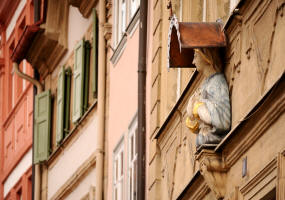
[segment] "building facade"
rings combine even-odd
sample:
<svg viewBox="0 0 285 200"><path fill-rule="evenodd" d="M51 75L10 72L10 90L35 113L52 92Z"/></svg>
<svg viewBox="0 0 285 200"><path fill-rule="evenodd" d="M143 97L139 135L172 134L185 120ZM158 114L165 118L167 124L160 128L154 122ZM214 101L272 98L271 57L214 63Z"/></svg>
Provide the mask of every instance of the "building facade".
<svg viewBox="0 0 285 200"><path fill-rule="evenodd" d="M0 5L0 181L0 200L29 199L40 200L55 200L59 199L82 200L102 199L115 200L157 199L232 200L248 199L281 200L285 199L284 88L284 78L285 62L282 56L284 48L284 0L170 0L149 0L147 10L147 40L141 41L145 4L144 0L4 0ZM225 89L230 106L230 114L222 111L229 105L224 103L224 94L213 103L213 110L218 108L221 100L224 104L214 119L206 101L199 99L214 96ZM205 139L208 133L216 133L214 121L217 117L223 123L230 119L226 132L213 142ZM226 87L210 83L210 78L218 74L222 76ZM146 128L142 124L140 102L145 103L146 115ZM146 85L142 85L140 73L146 73ZM146 99L139 99L141 88L145 89ZM146 47L146 60L140 54L144 49L143 41ZM146 61L146 72L138 67ZM145 197L141 192L144 187L144 173L145 177ZM208 88L207 95L203 93Z"/></svg>
<svg viewBox="0 0 285 200"><path fill-rule="evenodd" d="M284 2L271 0L265 1L230 1L226 0L218 1L179 1L172 0L170 6L167 1L154 0L149 7L150 15L150 21L149 40L152 45L148 49L148 69L147 102L147 136L148 150L146 167L148 172L146 193L148 199L227 199L231 200L246 199L284 199L284 157L285 144L284 139L284 59L282 59L282 47L284 23ZM196 149L196 135L185 125L188 115L187 106L197 88L201 87L206 77L194 68L173 68L167 69L169 60L174 59L169 52L168 42L169 36L170 18L173 14L177 15L178 25L184 26L178 22L215 22L220 19L224 22L219 31L227 36L226 47L222 47L223 72L228 85L231 108L231 128L218 144ZM186 36L199 37L209 33L200 29L199 36L191 34L184 29L178 28L182 44ZM195 47L188 47L188 59L191 60L191 53ZM182 45L182 54L187 47ZM201 49L204 49L214 50L207 46ZM204 38L201 43L210 41ZM175 53L180 54L179 50Z"/></svg>
<svg viewBox="0 0 285 200"><path fill-rule="evenodd" d="M127 0L125 1L117 0L112 1L112 2L112 17L109 18L109 23L113 24L112 31L112 37L108 43L114 50L108 48L108 57L107 94L108 102L106 106L108 111L107 112L106 152L107 172L108 177L107 182L106 199L111 200L122 200L124 199L133 200L137 199L137 161L138 157L137 148L137 134L138 118L137 114L138 108L137 93L138 89L138 74L139 34L139 30L138 26L140 17L139 0Z"/></svg>
<svg viewBox="0 0 285 200"><path fill-rule="evenodd" d="M2 1L0 5L1 26L0 31L1 38L0 55L0 101L0 144L1 148L0 165L0 199L20 199L27 200L32 198L32 144L33 122L33 102L34 90L33 85L29 82L20 78L15 72L11 58L14 49L18 44L23 32L25 26L33 23L33 11L34 6L32 1L28 0L24 1ZM32 67L25 59L18 64L22 71L31 76L35 75Z"/></svg>

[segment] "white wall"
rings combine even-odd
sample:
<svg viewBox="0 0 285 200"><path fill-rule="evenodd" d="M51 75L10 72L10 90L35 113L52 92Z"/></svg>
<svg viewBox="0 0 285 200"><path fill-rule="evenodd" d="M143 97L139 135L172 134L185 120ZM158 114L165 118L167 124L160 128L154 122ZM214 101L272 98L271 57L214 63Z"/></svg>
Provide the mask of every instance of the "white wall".
<svg viewBox="0 0 285 200"><path fill-rule="evenodd" d="M8 26L7 25L6 34L6 39L8 40L16 24L16 22L24 7L26 3L26 0L21 0L11 20Z"/></svg>
<svg viewBox="0 0 285 200"><path fill-rule="evenodd" d="M74 48L78 41L80 41L84 35L87 31L89 27L92 23L92 14L90 15L88 19L84 18L76 7L69 6L69 12L68 31L68 51L60 62L59 65L60 66L64 65L67 61L74 49ZM52 75L53 77L57 76L59 67L57 70L54 70Z"/></svg>
<svg viewBox="0 0 285 200"><path fill-rule="evenodd" d="M60 158L56 162L54 166L48 170L48 199L50 199L58 190L73 174L91 155L91 154L95 152L96 148L97 132L97 114L96 110L92 117L88 123L84 123L84 125L80 125L80 133L74 133L77 134L81 134L76 140L76 141L71 144L69 148L65 148L61 154Z"/></svg>
<svg viewBox="0 0 285 200"><path fill-rule="evenodd" d="M32 149L30 149L22 158L20 162L19 163L10 174L4 184L4 197L6 197L6 196L9 192L15 185L26 171L32 166Z"/></svg>
<svg viewBox="0 0 285 200"><path fill-rule="evenodd" d="M85 196L87 193L88 195L91 186L95 187L96 178L95 171L96 171L94 167L93 171L92 169L89 174L82 180L81 181L79 185L64 199L67 200L78 200Z"/></svg>

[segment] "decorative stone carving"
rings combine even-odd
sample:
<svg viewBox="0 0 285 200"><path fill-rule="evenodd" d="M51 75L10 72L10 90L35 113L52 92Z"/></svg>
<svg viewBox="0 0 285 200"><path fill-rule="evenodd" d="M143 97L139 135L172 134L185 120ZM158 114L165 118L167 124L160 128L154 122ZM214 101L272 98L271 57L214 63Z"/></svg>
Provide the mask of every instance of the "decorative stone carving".
<svg viewBox="0 0 285 200"><path fill-rule="evenodd" d="M231 110L229 96L229 91L227 83L221 68L222 64L219 54L218 49L204 49L204 51L196 49L193 62L197 68L198 71L204 74L207 78L202 84L200 88L198 88L190 98L188 103L187 112L188 116L186 120L186 126L190 129L192 133L198 134L196 138L196 147L198 148L201 146L211 144L218 144L223 138L225 134L229 131L231 124Z"/></svg>
<svg viewBox="0 0 285 200"><path fill-rule="evenodd" d="M68 0L69 4L78 8L82 15L86 18L88 18L91 13L92 9L94 8L97 1L95 0Z"/></svg>
<svg viewBox="0 0 285 200"><path fill-rule="evenodd" d="M107 41L111 39L112 33L112 25L109 23L105 23L104 26L104 36Z"/></svg>
<svg viewBox="0 0 285 200"><path fill-rule="evenodd" d="M257 65L258 78L260 83L260 93L262 94L265 89L266 80L269 69L272 64L272 55L273 44L274 38L276 34L276 26L278 22L278 15L283 16L283 11L284 1L274 0L269 1L262 1L258 4L258 0L254 6L252 6L256 8L252 10L247 15L245 19L246 32L247 36L245 53L246 53L248 59L252 59L252 55L256 59Z"/></svg>
<svg viewBox="0 0 285 200"><path fill-rule="evenodd" d="M192 158L195 161L194 155L190 153L196 149L189 149L193 146L189 143L192 142L185 137L190 135L185 131L189 130L182 131L187 128L184 125L184 119L182 122L182 116L177 111L171 120L170 125L162 134L158 139L158 145L161 152L161 168L162 186L167 193L161 195L161 199L176 199L186 186L193 175L195 170L194 169Z"/></svg>
<svg viewBox="0 0 285 200"><path fill-rule="evenodd" d="M199 167L200 171L204 178L208 186L212 191L214 193L217 200L223 199L225 195L226 191L226 186L225 188L226 182L226 178L227 178L226 174L227 168L224 163L221 155L219 155L213 151L209 150L202 150L197 157L197 159L199 162Z"/></svg>

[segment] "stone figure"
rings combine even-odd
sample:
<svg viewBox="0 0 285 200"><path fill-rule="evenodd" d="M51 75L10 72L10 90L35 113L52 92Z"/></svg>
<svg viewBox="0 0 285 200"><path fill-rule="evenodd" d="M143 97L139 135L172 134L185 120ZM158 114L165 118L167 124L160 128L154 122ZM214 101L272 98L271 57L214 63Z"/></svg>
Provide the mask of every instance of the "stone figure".
<svg viewBox="0 0 285 200"><path fill-rule="evenodd" d="M188 103L187 110L187 114L186 125L193 133L198 134L196 138L196 146L198 149L201 145L208 144L218 144L222 140L226 133L230 130L231 120L231 109L229 97L229 91L227 83L224 75L221 71L222 65L221 59L218 53L217 49L195 49L193 64L197 67L198 72L203 73L207 77L202 84L194 93L190 98Z"/></svg>

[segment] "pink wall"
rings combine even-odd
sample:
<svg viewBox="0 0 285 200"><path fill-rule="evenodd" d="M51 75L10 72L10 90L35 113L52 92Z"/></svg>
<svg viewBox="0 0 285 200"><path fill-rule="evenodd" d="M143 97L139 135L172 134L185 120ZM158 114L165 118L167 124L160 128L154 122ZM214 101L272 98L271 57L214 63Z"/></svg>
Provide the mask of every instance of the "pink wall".
<svg viewBox="0 0 285 200"><path fill-rule="evenodd" d="M134 34L130 37L128 35L128 40L121 56L115 66L110 65L110 82L109 105L109 110L108 131L106 136L108 143L108 156L106 156L108 159L108 184L107 199L112 200L113 178L113 152L116 146L124 135L124 145L125 149L124 154L124 161L125 175L124 182L127 187L127 135L128 127L131 122L137 111L137 98L138 76L137 72L138 64L138 54L139 34L139 30L137 26ZM124 187L124 194L126 190ZM126 195L124 199L127 199Z"/></svg>

